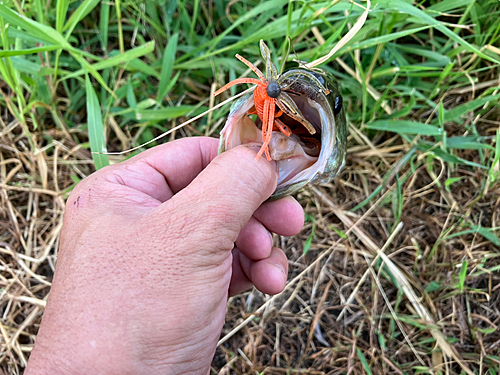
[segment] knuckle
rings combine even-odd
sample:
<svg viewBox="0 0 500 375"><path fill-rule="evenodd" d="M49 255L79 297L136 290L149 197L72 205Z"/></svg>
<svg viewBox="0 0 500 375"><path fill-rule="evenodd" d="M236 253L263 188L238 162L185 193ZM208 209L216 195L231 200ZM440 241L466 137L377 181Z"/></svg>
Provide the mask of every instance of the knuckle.
<svg viewBox="0 0 500 375"><path fill-rule="evenodd" d="M66 212L69 213L80 212L97 208L101 205L103 200L106 200L116 195L117 189L111 181L112 178L117 184L121 185L122 180L120 180L121 177L117 171L115 166L107 166L85 178L76 185L70 194L66 202Z"/></svg>

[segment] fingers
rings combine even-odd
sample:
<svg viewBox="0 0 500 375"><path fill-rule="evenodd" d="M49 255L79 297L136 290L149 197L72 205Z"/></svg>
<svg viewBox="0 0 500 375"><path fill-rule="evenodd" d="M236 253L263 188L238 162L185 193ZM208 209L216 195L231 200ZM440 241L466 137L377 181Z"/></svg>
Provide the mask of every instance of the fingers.
<svg viewBox="0 0 500 375"><path fill-rule="evenodd" d="M272 244L272 237L271 232L289 236L299 233L302 228L304 221L304 215L303 210L299 203L292 197L288 197L272 202L266 202L260 206L246 225L242 229L236 241L236 245L249 259L256 260L267 258L271 252Z"/></svg>
<svg viewBox="0 0 500 375"><path fill-rule="evenodd" d="M218 142L215 138L199 137L178 140L152 148L122 163L110 167L106 175L110 181L121 184L142 192L163 203L190 183L210 162L216 156Z"/></svg>
<svg viewBox="0 0 500 375"><path fill-rule="evenodd" d="M273 248L270 257L266 259L258 261L252 261L246 262L244 254L240 259L240 263L244 271L257 289L266 294L277 294L283 291L286 285L288 270L288 262L286 256L282 250L278 248ZM248 270L244 268L248 266Z"/></svg>
<svg viewBox="0 0 500 375"><path fill-rule="evenodd" d="M180 190L187 186L210 162L216 156L218 142L215 138L201 137L194 137L177 140L155 147L121 163L105 167L85 179L79 186L87 185L94 183L102 187L104 183L110 183L113 190L116 185L120 185L122 190L129 188L145 194L156 202L147 205L157 205L168 200ZM124 194L130 195L130 192Z"/></svg>
<svg viewBox="0 0 500 375"><path fill-rule="evenodd" d="M240 232L238 237L236 240L236 245L249 259L258 260L268 258L271 252L273 242L272 235L264 226L263 224L253 217L252 217Z"/></svg>
<svg viewBox="0 0 500 375"><path fill-rule="evenodd" d="M233 251L233 270L229 293L233 295L240 293L248 289L253 285L262 292L268 294L278 294L286 287L286 277L288 270L288 264L286 256L281 249L272 247L271 231L284 235L294 235L301 231L304 221L304 215L303 210L299 203L292 197L287 197L276 201L263 203L242 230L236 241L236 247Z"/></svg>
<svg viewBox="0 0 500 375"><path fill-rule="evenodd" d="M232 262L232 271L230 284L229 289L229 297L233 296L243 292L251 288L253 285L249 278L245 274L240 264L240 256L243 257L243 256L237 247L232 250L233 261Z"/></svg>
<svg viewBox="0 0 500 375"><path fill-rule="evenodd" d="M149 165L162 174L174 194L187 186L217 155L218 140L214 138L204 137L191 137L181 139L150 149L131 159L130 162L141 162Z"/></svg>
<svg viewBox="0 0 500 375"><path fill-rule="evenodd" d="M276 247L272 249L270 256L265 259L259 260L252 260L248 258L236 247L233 251L233 270L229 293L230 295L234 295L250 288L252 284L260 291L266 294L277 294L283 291L286 285L288 269L288 262L286 256L282 250Z"/></svg>
<svg viewBox="0 0 500 375"><path fill-rule="evenodd" d="M304 213L302 207L293 197L289 196L279 200L266 202L259 207L254 214L254 217L258 220L269 230L280 235L289 236L295 235L300 232L304 224Z"/></svg>

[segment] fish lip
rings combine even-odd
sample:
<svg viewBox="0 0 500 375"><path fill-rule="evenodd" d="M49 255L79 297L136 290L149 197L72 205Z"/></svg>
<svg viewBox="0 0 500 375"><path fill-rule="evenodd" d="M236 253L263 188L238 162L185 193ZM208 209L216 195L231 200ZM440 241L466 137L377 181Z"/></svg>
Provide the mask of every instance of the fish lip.
<svg viewBox="0 0 500 375"><path fill-rule="evenodd" d="M230 110L226 123L220 134L219 142L218 155L225 151L231 148L229 143L228 143L231 138L230 135L234 128L235 123L247 113L254 104L253 93L250 93L240 98L238 101L232 103Z"/></svg>

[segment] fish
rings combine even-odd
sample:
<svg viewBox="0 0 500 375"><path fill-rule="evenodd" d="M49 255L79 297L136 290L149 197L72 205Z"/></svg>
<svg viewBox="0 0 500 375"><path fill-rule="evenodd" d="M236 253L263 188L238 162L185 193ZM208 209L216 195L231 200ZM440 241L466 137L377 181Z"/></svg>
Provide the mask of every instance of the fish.
<svg viewBox="0 0 500 375"><path fill-rule="evenodd" d="M299 67L278 74L274 65L270 60L270 53L265 43L261 40L261 52L266 62L266 76L252 64L240 56L240 60L250 64L263 83L259 83L254 78L244 83L255 83L260 91L259 95L250 92L232 104L226 123L220 134L218 154L240 145L257 146L261 148L257 158L265 153L267 159L275 161L279 175L277 187L270 199L275 200L294 193L309 184L328 183L336 177L344 166L347 144L346 117L339 83L331 73L318 68L310 70ZM233 85L229 83L219 90L216 95ZM257 109L263 106L264 101L269 101L265 111ZM243 78L232 82L242 83ZM267 89L267 95L262 91ZM279 91L275 84L279 84Z"/></svg>

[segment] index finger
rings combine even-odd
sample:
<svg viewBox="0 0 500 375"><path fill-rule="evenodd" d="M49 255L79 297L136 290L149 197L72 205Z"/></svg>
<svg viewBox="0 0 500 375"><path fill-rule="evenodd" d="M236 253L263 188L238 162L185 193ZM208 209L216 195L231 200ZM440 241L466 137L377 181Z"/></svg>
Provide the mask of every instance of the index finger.
<svg viewBox="0 0 500 375"><path fill-rule="evenodd" d="M127 163L132 163L141 162L145 163L158 172L164 177L166 182L174 194L186 187L217 155L218 140L214 138L204 137L190 137L173 141L150 149L130 159Z"/></svg>

